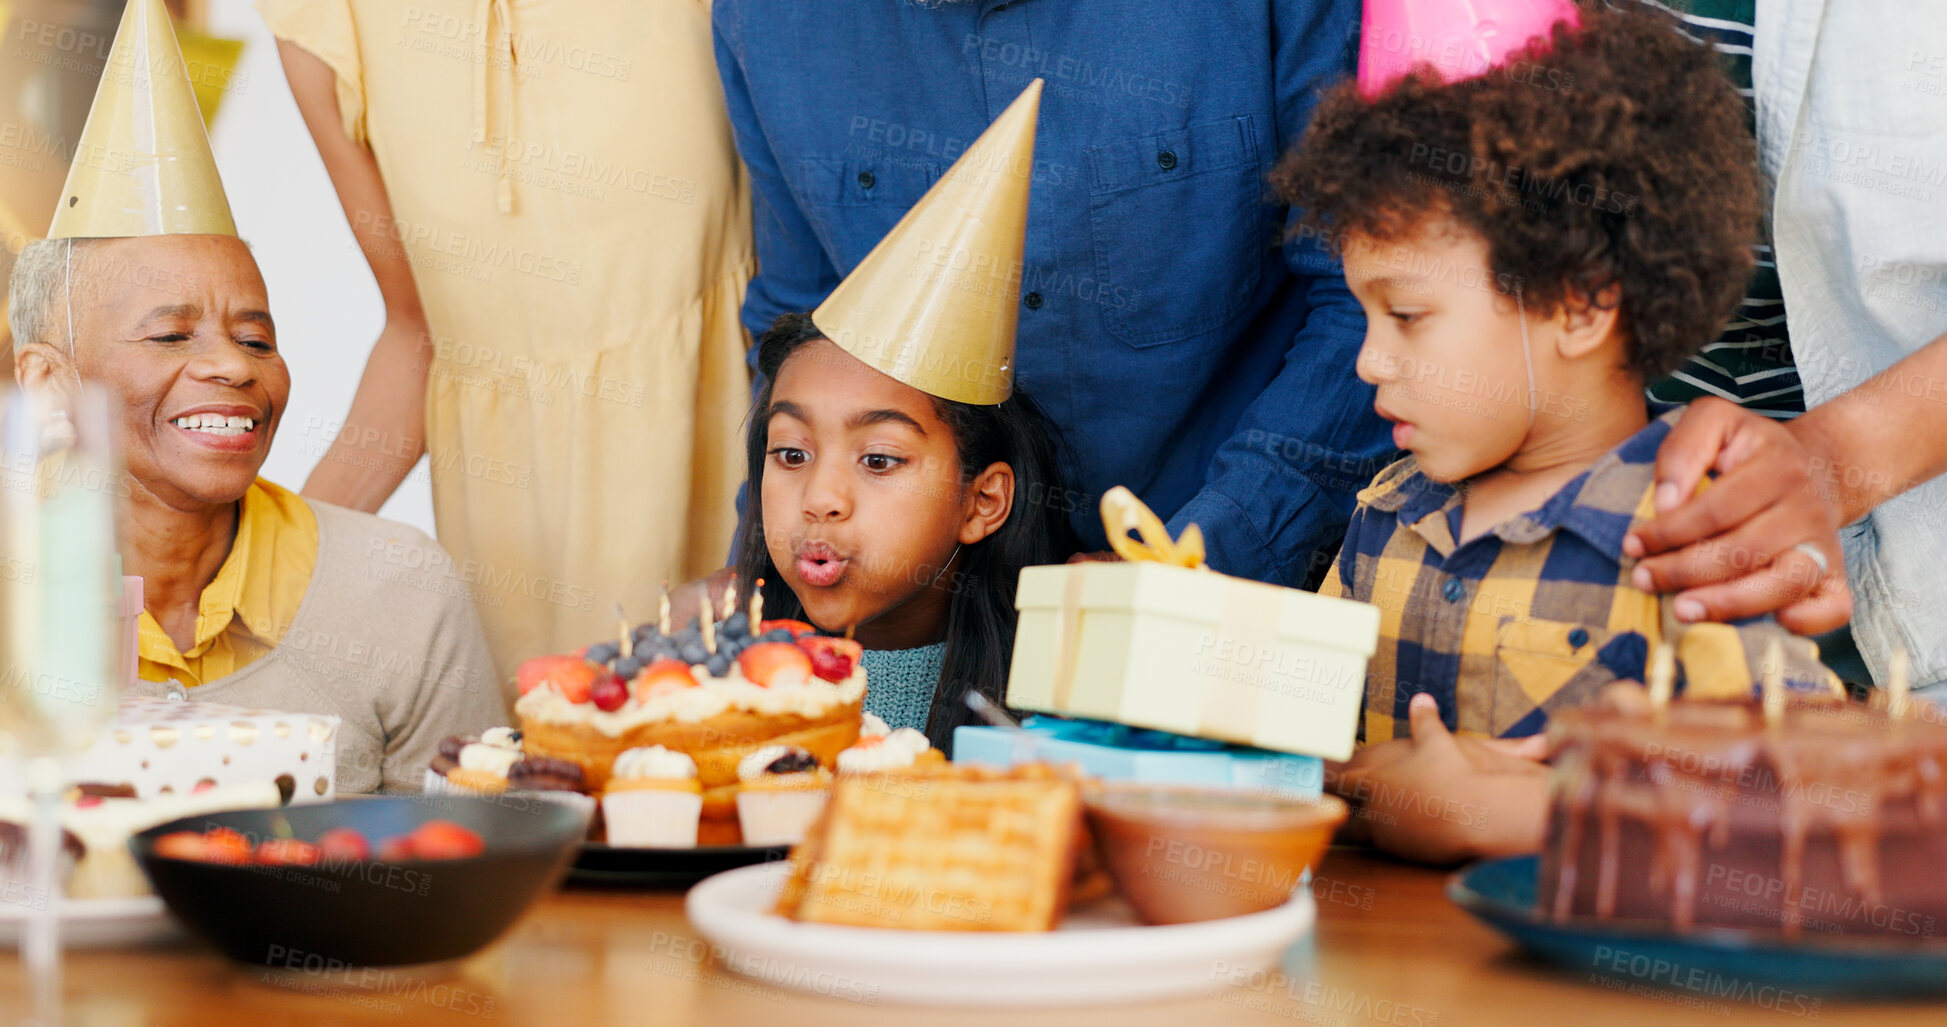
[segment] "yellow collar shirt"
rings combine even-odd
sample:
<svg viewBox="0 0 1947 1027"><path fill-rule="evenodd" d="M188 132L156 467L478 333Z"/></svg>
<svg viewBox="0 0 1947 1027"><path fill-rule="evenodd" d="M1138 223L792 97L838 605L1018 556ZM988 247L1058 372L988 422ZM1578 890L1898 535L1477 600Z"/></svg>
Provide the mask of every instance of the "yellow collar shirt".
<svg viewBox="0 0 1947 1027"><path fill-rule="evenodd" d="M177 680L189 688L230 675L269 652L283 640L306 594L316 564L319 541L317 517L301 497L263 479L257 479L242 499L232 548L218 572L201 593L193 646L182 651L146 609L139 619L140 678L146 681Z"/></svg>

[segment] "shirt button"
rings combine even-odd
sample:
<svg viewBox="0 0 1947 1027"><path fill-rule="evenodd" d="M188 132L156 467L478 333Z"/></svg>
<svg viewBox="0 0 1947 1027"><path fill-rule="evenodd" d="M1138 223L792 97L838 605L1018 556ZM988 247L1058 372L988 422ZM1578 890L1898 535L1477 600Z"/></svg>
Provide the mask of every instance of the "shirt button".
<svg viewBox="0 0 1947 1027"><path fill-rule="evenodd" d="M1567 636L1567 640L1572 648L1578 649L1588 643L1590 639L1588 630L1578 627L1571 630Z"/></svg>
<svg viewBox="0 0 1947 1027"><path fill-rule="evenodd" d="M869 189L873 188L876 183L876 176L870 171L861 171L857 177L857 181L862 188Z"/></svg>
<svg viewBox="0 0 1947 1027"><path fill-rule="evenodd" d="M1043 304L1043 296L1037 292L1029 292L1023 297L1023 301L1026 307L1031 310L1037 310L1041 308Z"/></svg>
<svg viewBox="0 0 1947 1027"><path fill-rule="evenodd" d="M1445 599L1451 602L1459 601L1465 594L1466 590L1464 584L1457 578L1449 578L1442 588L1442 594Z"/></svg>
<svg viewBox="0 0 1947 1027"><path fill-rule="evenodd" d="M1160 153L1157 158L1158 165L1161 169L1166 171L1171 170L1177 165L1177 155L1172 151L1165 150Z"/></svg>

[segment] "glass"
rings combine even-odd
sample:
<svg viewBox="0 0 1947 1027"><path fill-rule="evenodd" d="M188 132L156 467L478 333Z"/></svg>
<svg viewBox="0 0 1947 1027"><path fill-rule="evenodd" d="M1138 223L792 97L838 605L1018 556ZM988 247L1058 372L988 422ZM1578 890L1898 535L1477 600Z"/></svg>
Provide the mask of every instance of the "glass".
<svg viewBox="0 0 1947 1027"><path fill-rule="evenodd" d="M59 920L63 898L59 874L62 794L71 782L70 763L114 717L125 638L118 629L121 586L115 534L116 498L121 486L106 396L85 388L75 396L0 392L0 761L10 761L4 784L29 795L33 812L27 833L27 888L18 892L29 906L21 953L32 983L33 1023L52 1025L60 1021Z"/></svg>

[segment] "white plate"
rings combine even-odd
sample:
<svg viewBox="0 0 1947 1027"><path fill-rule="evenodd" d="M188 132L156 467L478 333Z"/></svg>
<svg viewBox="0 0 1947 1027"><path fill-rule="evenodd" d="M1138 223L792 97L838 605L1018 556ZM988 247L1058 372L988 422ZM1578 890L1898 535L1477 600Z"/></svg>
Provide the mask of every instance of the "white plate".
<svg viewBox="0 0 1947 1027"><path fill-rule="evenodd" d="M181 936L181 929L168 914L162 900L154 894L136 897L108 899L64 899L61 903L60 941L64 949L83 949L137 947ZM22 905L0 903L0 947L17 947L26 929L29 910Z"/></svg>
<svg viewBox="0 0 1947 1027"><path fill-rule="evenodd" d="M1124 1002L1210 991L1221 975L1270 966L1315 924L1315 905L1307 889L1300 889L1289 903L1263 913L1191 924L1148 927L1136 922L1129 908L1118 900L1104 901L1069 914L1054 933L908 931L793 922L771 912L790 863L770 863L730 870L701 881L687 894L686 913L697 930L721 950L719 960L725 968L775 984L835 996L940 1005L1018 1006Z"/></svg>

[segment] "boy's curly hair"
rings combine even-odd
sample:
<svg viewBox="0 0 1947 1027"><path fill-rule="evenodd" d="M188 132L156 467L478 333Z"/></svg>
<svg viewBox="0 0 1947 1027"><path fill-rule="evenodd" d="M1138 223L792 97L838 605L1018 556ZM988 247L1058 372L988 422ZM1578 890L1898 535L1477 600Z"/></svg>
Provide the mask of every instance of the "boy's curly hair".
<svg viewBox="0 0 1947 1027"><path fill-rule="evenodd" d="M1567 302L1618 303L1630 368L1648 382L1661 378L1716 335L1741 298L1762 213L1755 147L1742 100L1708 48L1682 35L1674 19L1641 5L1625 12L1584 4L1578 30L1557 24L1550 41L1537 40L1480 77L1449 85L1422 69L1367 101L1348 80L1321 101L1300 144L1273 172L1272 183L1301 213L1300 233L1314 232L1340 253L1350 232L1385 242L1405 240L1433 217L1447 216L1486 240L1497 289L1517 288L1530 310L1556 312Z"/></svg>

